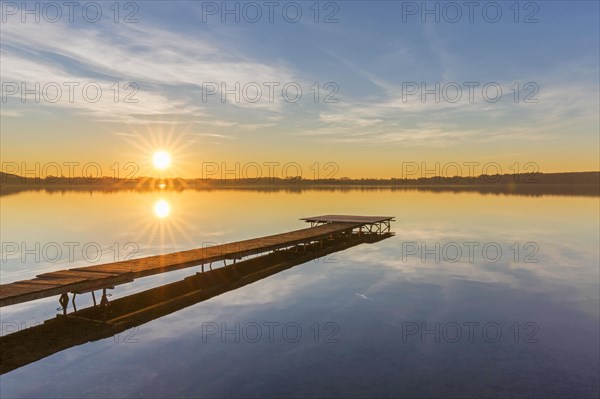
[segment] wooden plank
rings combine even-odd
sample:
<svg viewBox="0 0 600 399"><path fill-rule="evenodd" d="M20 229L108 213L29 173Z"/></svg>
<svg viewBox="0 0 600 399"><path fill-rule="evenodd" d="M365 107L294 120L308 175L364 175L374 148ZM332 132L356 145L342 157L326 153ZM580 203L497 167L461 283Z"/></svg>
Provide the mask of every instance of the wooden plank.
<svg viewBox="0 0 600 399"><path fill-rule="evenodd" d="M86 278L70 277L58 277L56 278L39 278L35 280L30 280L34 284L42 284L47 283L45 284L62 285L67 285L81 282L90 280Z"/></svg>
<svg viewBox="0 0 600 399"><path fill-rule="evenodd" d="M57 286L46 282L38 284L30 280L24 280L26 281L21 281L11 284L11 286L17 288L40 290L55 288Z"/></svg>
<svg viewBox="0 0 600 399"><path fill-rule="evenodd" d="M14 283L0 286L0 306L6 306L44 298L71 292L77 292L108 287L133 281L133 279L122 276L98 280L86 280L79 282L63 285L42 285Z"/></svg>
<svg viewBox="0 0 600 399"><path fill-rule="evenodd" d="M21 281L18 283L23 283L39 286L51 286L62 285L66 284L60 282L65 280L63 279L32 279L34 280L29 280ZM85 279L78 278L80 279L69 279L71 284L72 283L76 282L85 281Z"/></svg>
<svg viewBox="0 0 600 399"><path fill-rule="evenodd" d="M12 296L19 295L23 293L27 293L32 291L32 287L31 286L27 286L16 284L11 284L13 283L9 284L6 284L2 286L2 290L0 293L0 298L7 298Z"/></svg>
<svg viewBox="0 0 600 399"><path fill-rule="evenodd" d="M69 269L70 270L64 270L53 272L46 273L36 276L39 278L56 278L67 277L87 279L90 278L103 278L112 277L116 275L113 273L98 273L94 272Z"/></svg>

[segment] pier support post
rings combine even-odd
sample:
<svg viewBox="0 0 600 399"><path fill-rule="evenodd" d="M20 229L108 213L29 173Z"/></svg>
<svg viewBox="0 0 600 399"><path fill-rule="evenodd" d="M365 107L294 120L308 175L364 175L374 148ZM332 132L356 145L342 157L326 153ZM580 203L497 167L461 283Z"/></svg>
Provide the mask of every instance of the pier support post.
<svg viewBox="0 0 600 399"><path fill-rule="evenodd" d="M108 306L109 304L105 287L102 291L102 297L100 303L100 305L102 309L102 318L103 322L105 322L107 318L108 314Z"/></svg>
<svg viewBox="0 0 600 399"><path fill-rule="evenodd" d="M77 310L75 302L75 299L77 294L75 293L73 293L72 302L73 308L75 313Z"/></svg>
<svg viewBox="0 0 600 399"><path fill-rule="evenodd" d="M60 305L61 305L63 310L63 314L66 315L69 301L69 297L67 293L64 293L60 296L59 301Z"/></svg>

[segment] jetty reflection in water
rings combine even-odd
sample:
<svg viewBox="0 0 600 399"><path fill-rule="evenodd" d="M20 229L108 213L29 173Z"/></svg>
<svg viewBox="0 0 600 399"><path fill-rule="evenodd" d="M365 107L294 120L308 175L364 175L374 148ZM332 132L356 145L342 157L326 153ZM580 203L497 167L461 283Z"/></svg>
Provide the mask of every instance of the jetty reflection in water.
<svg viewBox="0 0 600 399"><path fill-rule="evenodd" d="M327 241L322 246L318 243L293 247L289 249L277 251L223 267L190 276L180 281L147 290L111 301L104 305L92 306L47 320L43 324L0 337L0 373L3 374L74 346L110 337L153 320L221 294L234 290L300 264L364 243L374 243L392 237L394 232L354 234Z"/></svg>

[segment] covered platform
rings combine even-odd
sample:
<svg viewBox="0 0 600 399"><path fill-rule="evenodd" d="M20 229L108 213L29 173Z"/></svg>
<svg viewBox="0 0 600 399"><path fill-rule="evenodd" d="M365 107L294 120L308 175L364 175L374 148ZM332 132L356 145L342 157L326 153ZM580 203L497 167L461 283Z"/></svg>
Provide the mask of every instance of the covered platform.
<svg viewBox="0 0 600 399"><path fill-rule="evenodd" d="M389 233L391 229L390 223L395 220L393 216L370 216L348 215L322 215L320 216L316 216L299 219L311 223L311 227L335 223L355 223L360 224L359 233L363 232L363 227L370 233Z"/></svg>

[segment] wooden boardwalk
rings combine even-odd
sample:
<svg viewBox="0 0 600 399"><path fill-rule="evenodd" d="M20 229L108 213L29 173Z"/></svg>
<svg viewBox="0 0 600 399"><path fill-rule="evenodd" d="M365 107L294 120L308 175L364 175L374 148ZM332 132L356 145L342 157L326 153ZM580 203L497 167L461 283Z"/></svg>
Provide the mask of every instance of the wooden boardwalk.
<svg viewBox="0 0 600 399"><path fill-rule="evenodd" d="M154 275L184 268L230 259L240 259L246 256L255 255L299 245L304 245L350 234L355 229L376 224L375 222L359 218L346 221L332 221L314 227L268 236L203 248L112 263L70 269L41 274L33 279L0 285L0 307L16 304L57 295L66 295L70 293L80 293L109 288L132 281L137 278Z"/></svg>
<svg viewBox="0 0 600 399"><path fill-rule="evenodd" d="M109 307L92 306L63 315L59 315L34 326L0 336L0 375L74 346L105 338L134 329L123 336L125 340L136 332L136 327L211 298L272 276L282 271L318 258L362 244L378 242L392 236L392 233L382 234L372 233L370 234L355 234L324 242L322 247L318 241L305 247L306 251L296 251L295 247L284 250L280 250L237 262L235 268L223 267L201 273L196 273L181 280L145 290L112 300Z"/></svg>

